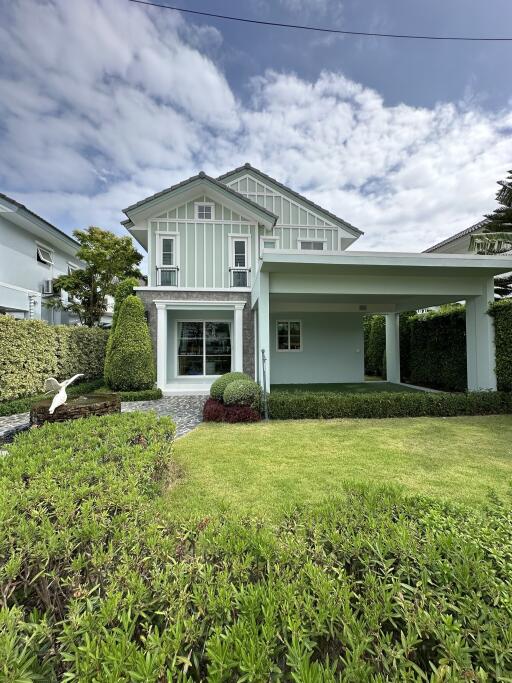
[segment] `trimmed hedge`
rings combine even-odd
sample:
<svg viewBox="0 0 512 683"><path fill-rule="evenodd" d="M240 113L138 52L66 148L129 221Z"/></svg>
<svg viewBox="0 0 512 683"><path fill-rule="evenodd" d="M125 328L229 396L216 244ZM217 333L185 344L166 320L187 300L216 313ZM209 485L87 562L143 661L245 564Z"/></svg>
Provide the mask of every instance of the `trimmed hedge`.
<svg viewBox="0 0 512 683"><path fill-rule="evenodd" d="M84 373L84 379L94 379L102 375L108 331L98 328L76 327L59 325L53 326L39 320L16 320L8 316L0 316L0 400L5 401L43 393L45 378L52 376L62 380L80 372Z"/></svg>
<svg viewBox="0 0 512 683"><path fill-rule="evenodd" d="M385 374L385 355L386 347L385 324L385 317L381 315L375 315L370 317L365 329L365 372L370 375L374 375L383 377Z"/></svg>
<svg viewBox="0 0 512 683"><path fill-rule="evenodd" d="M495 330L496 352L496 369L498 389L506 391L512 391L512 299L503 299L491 305L490 310L490 315L494 318Z"/></svg>
<svg viewBox="0 0 512 683"><path fill-rule="evenodd" d="M243 406L248 406L259 411L262 393L260 386L254 380L246 379L236 380L229 383L224 391L223 398L223 404L230 406L234 405Z"/></svg>
<svg viewBox="0 0 512 683"><path fill-rule="evenodd" d="M158 388L150 389L134 391L122 391L114 392L119 395L122 402L131 402L144 401L157 400L163 398L162 390ZM106 393L104 392L98 391L98 393Z"/></svg>
<svg viewBox="0 0 512 683"><path fill-rule="evenodd" d="M135 391L153 388L156 377L151 339L144 312L144 306L142 302L137 296L129 295L121 306L117 323L112 339L109 369L110 388L119 391Z"/></svg>
<svg viewBox="0 0 512 683"><path fill-rule="evenodd" d="M512 395L505 392L481 392L459 393L417 392L392 393L380 392L366 394L299 392L270 392L268 400L269 414L272 419L365 418L414 417L425 416L444 416L502 414L512 412Z"/></svg>
<svg viewBox="0 0 512 683"><path fill-rule="evenodd" d="M405 368L402 362L402 372L405 373L404 379L411 383L449 391L465 391L467 386L466 337L465 309L461 306L446 311L441 310L413 316L401 322L405 333L409 337L408 352L408 363Z"/></svg>
<svg viewBox="0 0 512 683"><path fill-rule="evenodd" d="M104 368L104 380L108 387L111 383L110 372L110 361L113 336L116 327L120 309L124 301L128 296L133 294L134 288L139 284L137 279L133 277L130 277L123 280L117 285L115 293L115 298L112 322L106 348Z"/></svg>
<svg viewBox="0 0 512 683"><path fill-rule="evenodd" d="M225 422L229 423L256 422L261 420L260 412L252 407L247 405L227 405L215 399L209 398L205 403L203 410L203 420L206 422Z"/></svg>
<svg viewBox="0 0 512 683"><path fill-rule="evenodd" d="M222 401L223 399L224 392L229 383L236 380L251 380L251 378L246 374L242 372L230 372L222 375L211 384L210 391L210 397L218 401Z"/></svg>

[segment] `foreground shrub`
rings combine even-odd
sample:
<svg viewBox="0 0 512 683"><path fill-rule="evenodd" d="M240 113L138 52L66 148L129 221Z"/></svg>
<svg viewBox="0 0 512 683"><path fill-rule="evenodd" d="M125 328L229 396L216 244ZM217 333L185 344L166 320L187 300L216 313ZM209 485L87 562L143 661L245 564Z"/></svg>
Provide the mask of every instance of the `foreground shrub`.
<svg viewBox="0 0 512 683"><path fill-rule="evenodd" d="M221 376L213 382L210 388L210 397L215 400L222 401L224 392L227 386L232 382L236 380L250 380L251 378L246 374L242 372L229 372Z"/></svg>
<svg viewBox="0 0 512 683"><path fill-rule="evenodd" d="M223 398L223 403L229 406L235 405L242 406L249 406L258 411L260 409L261 395L261 388L254 380L246 379L241 379L230 382L224 391Z"/></svg>
<svg viewBox="0 0 512 683"><path fill-rule="evenodd" d="M102 375L106 343L108 335L107 331L97 328L77 327L60 325L52 326L39 320L16 320L8 316L0 316L0 400L7 401L43 393L45 378L52 376L60 380L78 373L84 373L86 379L94 379Z"/></svg>
<svg viewBox="0 0 512 683"><path fill-rule="evenodd" d="M205 519L176 523L155 498L167 460L167 428L153 416L117 416L119 432L113 432L114 420L96 420L87 438L76 426L53 425L21 438L1 466L0 549L3 606L0 610L0 671L4 680L93 681L100 683L142 681L465 681L506 681L512 670L510 635L512 615L512 535L509 501L493 501L485 508L463 508L417 498L405 498L389 490L349 488L341 498L316 508L294 509L272 528L258 519Z"/></svg>
<svg viewBox="0 0 512 683"><path fill-rule="evenodd" d="M203 420L206 421L234 423L241 422L255 422L260 420L261 416L259 411L250 406L236 405L226 405L219 401L209 398L205 403L203 410Z"/></svg>
<svg viewBox="0 0 512 683"><path fill-rule="evenodd" d="M378 392L365 394L301 392L271 392L268 398L269 416L274 419L358 418L381 418L402 417L475 415L512 413L512 395L504 392L472 392L466 393L410 392L398 393Z"/></svg>
<svg viewBox="0 0 512 683"><path fill-rule="evenodd" d="M121 306L115 330L113 334L110 355L109 373L110 385L112 389L122 391L133 391L153 388L155 380L155 370L151 339L144 313L144 307L142 302L137 296L129 295Z"/></svg>

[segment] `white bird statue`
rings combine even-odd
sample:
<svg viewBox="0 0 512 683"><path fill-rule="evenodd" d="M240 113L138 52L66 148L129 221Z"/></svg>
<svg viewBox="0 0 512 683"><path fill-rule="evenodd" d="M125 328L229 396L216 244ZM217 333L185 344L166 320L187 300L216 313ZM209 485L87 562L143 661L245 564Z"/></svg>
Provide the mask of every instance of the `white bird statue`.
<svg viewBox="0 0 512 683"><path fill-rule="evenodd" d="M57 407L64 404L67 399L66 388L78 378L83 376L83 372L59 383L54 377L47 378L45 382L45 391L48 393L52 391L58 392L54 397L48 412L52 415Z"/></svg>

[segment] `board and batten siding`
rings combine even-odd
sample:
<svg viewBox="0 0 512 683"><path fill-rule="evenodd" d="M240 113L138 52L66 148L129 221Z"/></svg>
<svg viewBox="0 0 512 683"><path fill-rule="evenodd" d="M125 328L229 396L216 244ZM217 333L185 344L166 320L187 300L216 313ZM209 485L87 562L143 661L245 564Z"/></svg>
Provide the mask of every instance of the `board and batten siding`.
<svg viewBox="0 0 512 683"><path fill-rule="evenodd" d="M249 275L249 287L256 270L257 246L256 238L257 226L231 210L206 196L202 195L191 201L152 218L148 222L149 231L148 270L150 275L148 285L157 286L157 241L159 235L167 233L177 235L178 265L178 287L195 289L230 288L231 236L236 235L249 237L249 264L251 268ZM214 220L203 221L195 219L195 202L214 203Z"/></svg>
<svg viewBox="0 0 512 683"><path fill-rule="evenodd" d="M299 240L319 240L325 243L324 249L328 251L338 251L340 247L338 227L324 219L317 213L290 196L286 196L275 189L247 175L228 183L229 187L276 214L279 218L271 234L279 239L279 248L286 249L299 249Z"/></svg>

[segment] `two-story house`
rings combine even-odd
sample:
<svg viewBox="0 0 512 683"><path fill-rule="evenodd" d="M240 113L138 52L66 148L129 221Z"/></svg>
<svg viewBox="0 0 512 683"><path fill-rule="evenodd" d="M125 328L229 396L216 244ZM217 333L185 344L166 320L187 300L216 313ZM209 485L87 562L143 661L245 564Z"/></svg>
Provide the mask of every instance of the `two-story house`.
<svg viewBox="0 0 512 683"><path fill-rule="evenodd" d="M54 324L69 322L67 313L48 309L44 305L45 298L53 293L52 280L58 276L81 266L81 262L75 257L79 245L77 241L12 198L0 193L0 313L6 313L21 318L42 319Z"/></svg>
<svg viewBox="0 0 512 683"><path fill-rule="evenodd" d="M387 380L400 382L398 314L402 311L423 308L463 299L467 301L468 387L495 389L493 326L485 311L492 297L493 275L512 269L512 258L463 255L346 251L362 234L359 229L247 163L217 178L201 173L126 208L124 226L148 253L148 285L137 290L145 304L156 350L158 386L166 393L206 391L217 376L231 370L243 370L270 388L270 384L346 382L361 382L364 378L363 315L383 312L387 325Z"/></svg>

